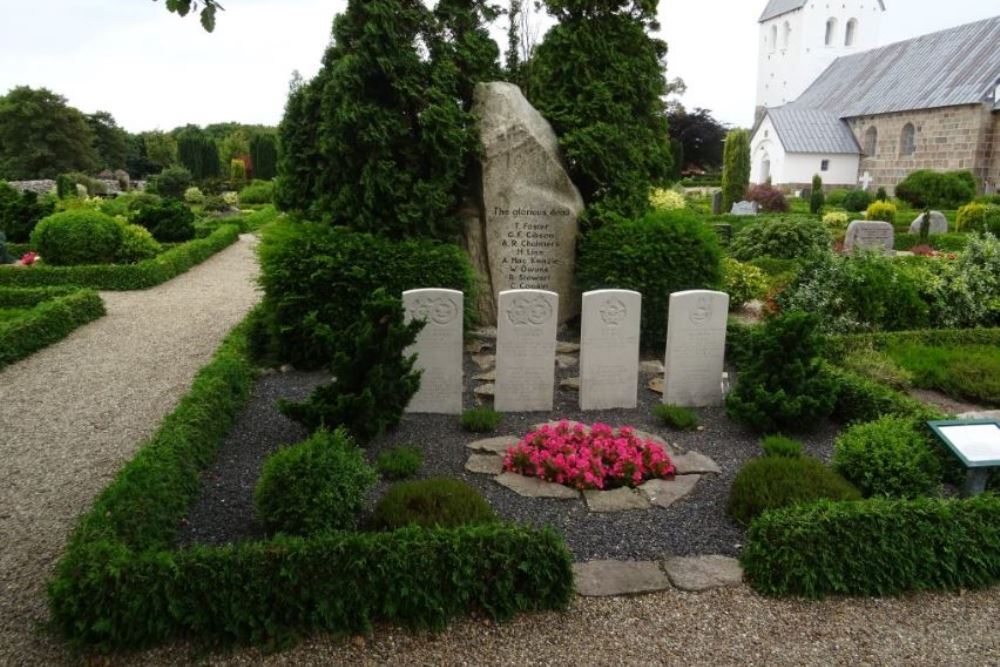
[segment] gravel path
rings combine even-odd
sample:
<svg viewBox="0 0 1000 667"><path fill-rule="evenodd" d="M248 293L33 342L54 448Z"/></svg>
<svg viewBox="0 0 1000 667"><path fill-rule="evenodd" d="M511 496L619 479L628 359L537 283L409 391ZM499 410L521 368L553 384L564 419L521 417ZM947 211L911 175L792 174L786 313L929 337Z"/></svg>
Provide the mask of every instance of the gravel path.
<svg viewBox="0 0 1000 667"><path fill-rule="evenodd" d="M0 665L58 664L66 660L64 649L38 631L37 625L48 617L44 585L76 520L134 452L137 445L150 435L188 389L195 373L208 362L222 338L238 322L259 298L252 280L256 272L252 237L244 236L239 242L174 280L147 291L102 293L109 315L74 331L69 337L0 372L0 600Z"/></svg>

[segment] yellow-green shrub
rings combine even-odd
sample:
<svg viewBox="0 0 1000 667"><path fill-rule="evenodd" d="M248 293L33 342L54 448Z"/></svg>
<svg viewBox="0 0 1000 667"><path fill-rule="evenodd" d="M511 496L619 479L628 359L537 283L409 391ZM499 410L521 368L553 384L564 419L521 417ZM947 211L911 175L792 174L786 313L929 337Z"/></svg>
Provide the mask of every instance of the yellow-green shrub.
<svg viewBox="0 0 1000 667"><path fill-rule="evenodd" d="M891 224L894 223L897 209L895 205L889 202L874 200L868 207L866 213L866 220L873 221L883 221Z"/></svg>

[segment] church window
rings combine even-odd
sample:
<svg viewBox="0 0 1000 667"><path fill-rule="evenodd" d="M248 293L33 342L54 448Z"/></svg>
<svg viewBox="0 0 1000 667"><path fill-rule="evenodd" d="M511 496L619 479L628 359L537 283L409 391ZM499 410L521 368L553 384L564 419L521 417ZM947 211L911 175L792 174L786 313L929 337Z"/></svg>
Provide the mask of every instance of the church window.
<svg viewBox="0 0 1000 667"><path fill-rule="evenodd" d="M902 130L900 148L900 154L903 156L908 156L914 154L916 149L915 138L915 128L911 123L907 123Z"/></svg>
<svg viewBox="0 0 1000 667"><path fill-rule="evenodd" d="M785 21L783 28L783 48L786 49L789 47L791 28L789 21Z"/></svg>
<svg viewBox="0 0 1000 667"><path fill-rule="evenodd" d="M854 45L857 28L857 20L852 18L848 22L846 26L845 39L845 46L849 47Z"/></svg>
<svg viewBox="0 0 1000 667"><path fill-rule="evenodd" d="M836 19L831 17L826 23L825 44L827 46L833 45L836 28Z"/></svg>
<svg viewBox="0 0 1000 667"><path fill-rule="evenodd" d="M777 45L777 39L778 29L777 25L771 25L771 33L770 48L771 52L775 52Z"/></svg>
<svg viewBox="0 0 1000 667"><path fill-rule="evenodd" d="M870 157L876 156L877 146L877 135L878 135L876 127L872 126L866 131L865 138L865 154Z"/></svg>
<svg viewBox="0 0 1000 667"><path fill-rule="evenodd" d="M821 161L821 171L825 172L829 170L830 163L830 159L825 159Z"/></svg>

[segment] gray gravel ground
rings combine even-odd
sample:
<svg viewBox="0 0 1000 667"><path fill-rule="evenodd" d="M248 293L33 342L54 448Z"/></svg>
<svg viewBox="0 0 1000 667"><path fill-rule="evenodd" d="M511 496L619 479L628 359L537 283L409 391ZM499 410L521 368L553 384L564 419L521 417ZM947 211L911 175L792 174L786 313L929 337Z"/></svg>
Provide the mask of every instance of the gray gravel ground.
<svg viewBox="0 0 1000 667"><path fill-rule="evenodd" d="M56 665L66 660L64 650L35 627L47 617L45 583L75 521L176 404L189 387L194 374L207 363L223 338L257 300L253 238L245 235L239 242L174 280L147 291L102 293L109 315L74 331L69 337L0 372L0 535L0 665Z"/></svg>

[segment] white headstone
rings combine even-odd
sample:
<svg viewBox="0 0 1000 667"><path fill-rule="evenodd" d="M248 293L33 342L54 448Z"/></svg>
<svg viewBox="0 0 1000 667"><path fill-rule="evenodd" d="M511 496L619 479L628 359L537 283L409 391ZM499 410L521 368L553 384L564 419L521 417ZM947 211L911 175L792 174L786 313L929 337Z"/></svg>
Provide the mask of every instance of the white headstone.
<svg viewBox="0 0 1000 667"><path fill-rule="evenodd" d="M859 248L880 249L888 255L894 255L894 229L891 223L880 221L863 221L857 220L850 223L845 236L844 245L844 252L849 255Z"/></svg>
<svg viewBox="0 0 1000 667"><path fill-rule="evenodd" d="M731 210L731 215L744 216L754 216L758 214L758 206L757 202L745 201L741 201L733 204Z"/></svg>
<svg viewBox="0 0 1000 667"><path fill-rule="evenodd" d="M550 411L553 405L556 339L559 299L557 293L541 290L506 290L499 293L497 318L498 326L496 357L496 373L494 406L497 411L505 412Z"/></svg>
<svg viewBox="0 0 1000 667"><path fill-rule="evenodd" d="M416 319L424 320L426 324L414 344L407 349L406 355L417 353L416 368L421 370L420 387L406 408L406 412L449 414L460 414L462 410L463 378L462 372L463 334L463 292L446 289L417 289L403 292L403 300L406 322Z"/></svg>
<svg viewBox="0 0 1000 667"><path fill-rule="evenodd" d="M637 407L641 301L641 294L633 291L608 289L587 292L583 295L582 306L580 368L580 409L587 410L621 408L633 408Z"/></svg>
<svg viewBox="0 0 1000 667"><path fill-rule="evenodd" d="M690 407L718 406L723 403L722 383L729 298L727 293L703 290L692 290L670 294L665 367L663 403Z"/></svg>
<svg viewBox="0 0 1000 667"><path fill-rule="evenodd" d="M939 234L943 234L948 232L948 222L946 217L941 211L930 211L929 229L928 233L932 235ZM921 213L911 224L909 229L909 233L919 235L925 214Z"/></svg>

